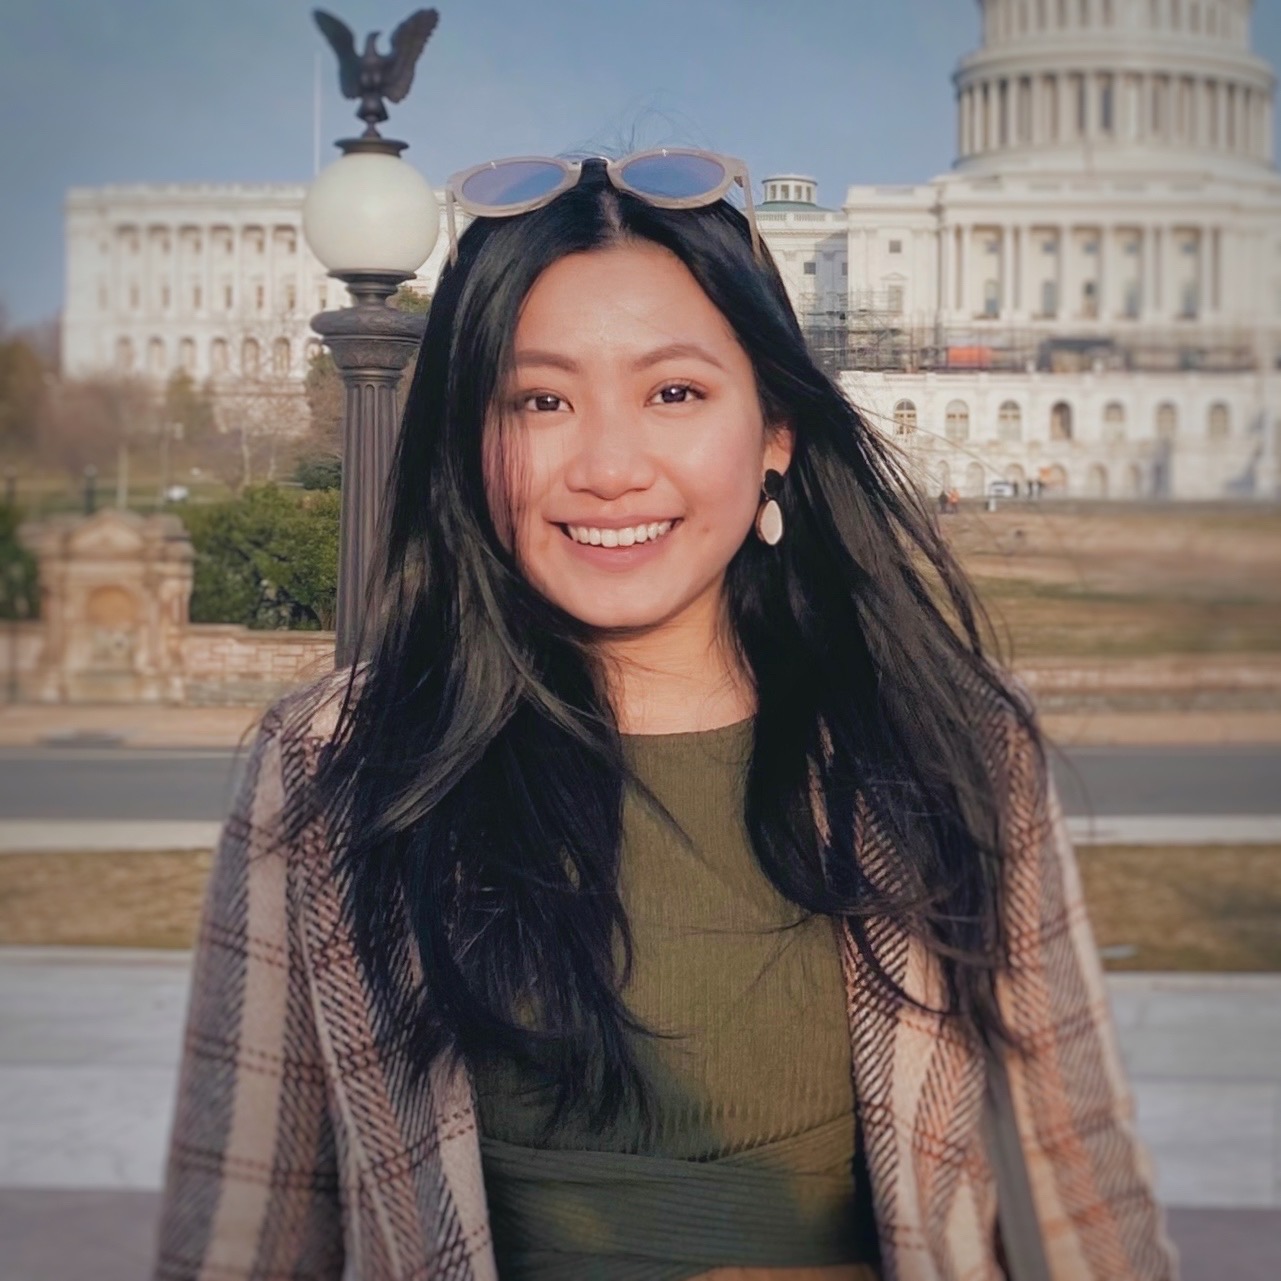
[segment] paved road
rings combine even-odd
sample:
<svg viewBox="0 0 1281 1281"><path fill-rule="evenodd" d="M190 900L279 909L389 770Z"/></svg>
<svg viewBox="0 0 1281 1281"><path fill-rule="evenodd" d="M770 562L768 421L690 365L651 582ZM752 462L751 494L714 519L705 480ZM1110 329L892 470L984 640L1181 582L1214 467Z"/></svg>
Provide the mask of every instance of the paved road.
<svg viewBox="0 0 1281 1281"><path fill-rule="evenodd" d="M223 751L148 751L125 749L48 749L0 749L0 819L220 820L229 804L236 757ZM1159 748L1098 748L1075 748L1054 764L1067 813L1105 815L1281 815L1281 747Z"/></svg>

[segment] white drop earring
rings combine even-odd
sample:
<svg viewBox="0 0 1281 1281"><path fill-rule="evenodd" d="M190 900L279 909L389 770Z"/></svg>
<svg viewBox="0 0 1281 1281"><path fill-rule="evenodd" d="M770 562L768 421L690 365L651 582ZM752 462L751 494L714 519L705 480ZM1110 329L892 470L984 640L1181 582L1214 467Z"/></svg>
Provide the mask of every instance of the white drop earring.
<svg viewBox="0 0 1281 1281"><path fill-rule="evenodd" d="M783 476L776 469L767 469L762 482L762 499L755 521L755 530L760 540L769 546L775 546L781 541L784 531L783 512L778 500L782 487Z"/></svg>

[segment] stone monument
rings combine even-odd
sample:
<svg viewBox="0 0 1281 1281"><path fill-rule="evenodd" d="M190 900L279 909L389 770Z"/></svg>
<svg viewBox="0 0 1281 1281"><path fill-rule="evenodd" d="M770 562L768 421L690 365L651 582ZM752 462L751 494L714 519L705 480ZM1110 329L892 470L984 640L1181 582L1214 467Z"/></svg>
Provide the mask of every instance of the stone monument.
<svg viewBox="0 0 1281 1281"><path fill-rule="evenodd" d="M185 699L184 644L193 579L193 548L181 520L170 514L142 517L129 511L105 510L89 517L65 517L26 527L22 536L39 561L42 643L35 669L27 678L27 696L37 701L68 703L182 703Z"/></svg>

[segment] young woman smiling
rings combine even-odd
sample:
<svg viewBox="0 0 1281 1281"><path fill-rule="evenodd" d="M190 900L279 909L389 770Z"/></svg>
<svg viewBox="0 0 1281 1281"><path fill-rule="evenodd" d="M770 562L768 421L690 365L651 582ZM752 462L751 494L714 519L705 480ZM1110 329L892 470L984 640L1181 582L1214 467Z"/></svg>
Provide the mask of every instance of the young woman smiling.
<svg viewBox="0 0 1281 1281"><path fill-rule="evenodd" d="M891 450L814 364L754 222L722 198L742 168L726 158L676 150L610 162L504 161L458 176L449 198L473 214L433 302L393 472L381 597L371 605L367 663L281 703L267 715L216 862L201 932L162 1223L158 1278L428 1278L811 1279L1169 1278L1173 1268L1130 1110L1072 857L1030 705L985 652L972 593Z"/></svg>

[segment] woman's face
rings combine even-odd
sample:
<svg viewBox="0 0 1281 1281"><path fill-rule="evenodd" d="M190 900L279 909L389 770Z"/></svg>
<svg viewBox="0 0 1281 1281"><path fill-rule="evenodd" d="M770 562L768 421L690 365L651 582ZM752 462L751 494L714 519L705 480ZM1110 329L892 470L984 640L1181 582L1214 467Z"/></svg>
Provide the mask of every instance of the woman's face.
<svg viewBox="0 0 1281 1281"><path fill-rule="evenodd" d="M726 566L752 528L765 469L787 470L793 439L787 428L766 429L750 362L725 319L677 257L657 245L641 242L564 257L542 274L527 296L516 330L514 377L504 392L506 466L500 481L512 506L516 552L528 579L552 602L590 626L650 630L679 622L716 624Z"/></svg>

